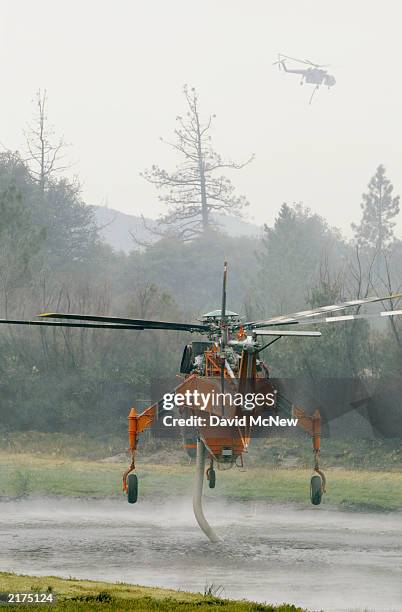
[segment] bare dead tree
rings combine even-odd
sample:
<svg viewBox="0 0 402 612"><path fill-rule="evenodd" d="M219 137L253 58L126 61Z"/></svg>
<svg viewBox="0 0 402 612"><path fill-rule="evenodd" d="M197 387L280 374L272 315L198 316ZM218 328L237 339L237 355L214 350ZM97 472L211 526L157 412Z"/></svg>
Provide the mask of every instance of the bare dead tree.
<svg viewBox="0 0 402 612"><path fill-rule="evenodd" d="M368 192L364 194L361 206L363 213L360 225L352 225L355 235L355 242L362 247L363 259L368 270L365 295L367 295L369 288L376 290L379 284L386 293L391 294L399 291L401 287L399 276L400 264L395 266L395 258L400 256L400 243L396 240L394 235L395 219L399 213L400 195L394 196L392 183L386 176L384 167L379 165L368 186ZM398 323L395 317L389 317L389 324L398 348L402 349L402 339ZM395 307L395 303L387 300L383 305L385 309L392 311Z"/></svg>
<svg viewBox="0 0 402 612"><path fill-rule="evenodd" d="M397 276L392 273L392 268L393 260L397 255L401 256L398 248L391 249L391 247L386 250L382 251L378 256L382 255L382 268L377 276L379 281L387 294L391 295L400 293L402 289L402 284ZM399 350L402 351L402 338L400 326L398 324L397 317L391 316L389 318L389 322L392 333ZM392 311L399 307L398 305L399 299L396 303L392 300L387 300L387 303L382 303L385 310L389 310ZM396 269L400 268L400 264ZM400 245L394 245L397 247Z"/></svg>
<svg viewBox="0 0 402 612"><path fill-rule="evenodd" d="M243 163L236 163L232 161L226 161L212 148L210 132L215 115L210 115L205 122L201 120L197 93L194 88L184 86L184 93L188 109L185 117L177 116L174 142L161 140L179 154L182 160L175 170L169 172L155 165L141 173L142 177L163 193L158 197L168 208L168 212L160 217L156 228L146 228L156 235L177 237L183 240L190 240L217 225L213 213L220 213L241 216L241 210L249 204L244 196L236 196L231 181L220 172L229 169L240 170L253 160L253 156Z"/></svg>
<svg viewBox="0 0 402 612"><path fill-rule="evenodd" d="M47 105L48 99L46 89L41 92L40 88L36 94L36 99L37 113L32 123L25 132L26 142L29 154L27 159L32 177L37 181L42 192L44 192L46 185L53 175L66 170L69 166L63 163L64 155L64 150L67 145L63 138L56 138L54 127L49 123L47 115Z"/></svg>
<svg viewBox="0 0 402 612"><path fill-rule="evenodd" d="M349 294L358 299L367 297L373 285L373 269L377 256L377 252L363 252L360 246L357 242L354 246L354 256L348 259L348 278L350 285ZM361 307L357 307L355 314L360 312Z"/></svg>

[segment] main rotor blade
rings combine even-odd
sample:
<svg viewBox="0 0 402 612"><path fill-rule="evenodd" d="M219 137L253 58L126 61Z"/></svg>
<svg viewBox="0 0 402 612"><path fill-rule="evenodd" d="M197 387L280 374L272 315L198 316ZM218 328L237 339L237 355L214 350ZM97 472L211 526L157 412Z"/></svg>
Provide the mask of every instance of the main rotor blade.
<svg viewBox="0 0 402 612"><path fill-rule="evenodd" d="M38 316L43 317L58 319L77 320L97 322L110 323L135 327L139 327L142 329L153 329L166 330L210 332L209 326L189 323L177 323L161 321L157 321L104 316L63 313L43 313Z"/></svg>
<svg viewBox="0 0 402 612"><path fill-rule="evenodd" d="M253 330L256 335L261 336L289 336L312 337L318 337L322 335L321 332L313 331L305 331L283 330L274 330L256 329L258 330Z"/></svg>
<svg viewBox="0 0 402 612"><path fill-rule="evenodd" d="M318 64L311 61L307 59L304 59L305 63L308 64L312 65L313 67L320 68L324 68L329 66L329 64L321 65Z"/></svg>
<svg viewBox="0 0 402 612"><path fill-rule="evenodd" d="M282 60L283 58L300 63L307 64L311 64L313 63L307 60L298 59L293 57L280 54Z"/></svg>
<svg viewBox="0 0 402 612"><path fill-rule="evenodd" d="M256 328L260 327L281 325L286 324L296 324L302 319L311 318L328 312L332 312L371 303L393 299L400 298L402 295L401 293L382 297L376 297L359 299L353 300L309 310L302 311L286 315L276 317L263 321L248 322L243 324L243 327L252 327Z"/></svg>
<svg viewBox="0 0 402 612"><path fill-rule="evenodd" d="M368 314L346 315L330 317L326 317L321 319L314 319L307 321L301 321L295 322L299 325L307 325L327 323L332 323L353 320L365 320L375 318L383 317L383 318L402 315L402 310L395 310L393 311L383 311L378 313Z"/></svg>
<svg viewBox="0 0 402 612"><path fill-rule="evenodd" d="M0 319L0 324L17 325L39 326L58 327L63 327L97 329L116 329L135 330L139 331L144 329L143 327L130 325L101 324L79 323L58 322L50 321L42 321L20 320L14 320Z"/></svg>

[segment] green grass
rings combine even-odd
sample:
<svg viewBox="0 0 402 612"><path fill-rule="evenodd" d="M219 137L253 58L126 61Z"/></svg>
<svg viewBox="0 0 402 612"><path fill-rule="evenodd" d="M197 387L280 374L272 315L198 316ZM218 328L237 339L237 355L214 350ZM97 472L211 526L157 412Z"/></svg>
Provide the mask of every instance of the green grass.
<svg viewBox="0 0 402 612"><path fill-rule="evenodd" d="M128 443L126 434L119 436L107 434L101 436L84 433L39 432L35 431L5 432L0 430L0 451L16 454L25 453L58 459L91 460L101 460L125 451ZM336 467L350 469L376 471L381 470L402 472L402 445L400 439L366 439L356 437L352 439L338 438L322 438L322 460L326 467ZM247 466L292 467L308 468L312 461L311 439L303 432L298 430L287 436L270 436L266 438L252 440L246 459ZM138 459L144 463L161 464L175 464L187 465L187 456L178 440L154 439L147 435L141 435Z"/></svg>
<svg viewBox="0 0 402 612"><path fill-rule="evenodd" d="M122 463L107 463L39 456L26 453L12 453L0 452L0 497L8 499L22 498L31 495L53 495L71 497L92 497L97 498L122 496L121 477L126 465ZM238 500L251 500L262 499L274 502L294 502L309 506L309 487L310 469L262 467L254 467L241 470L236 468L223 472L217 472L217 487L213 492L206 488L207 496ZM326 505L350 508L383 511L402 509L402 473L389 471L348 470L343 468L330 468L326 470L327 480L327 494L323 497ZM140 484L140 499L162 500L168 496L191 494L194 472L194 465L157 465L139 462L137 468Z"/></svg>
<svg viewBox="0 0 402 612"><path fill-rule="evenodd" d="M153 610L171 612L177 611L184 612L196 611L204 612L215 608L227 612L265 612L304 612L301 608L291 605L285 604L278 606L267 605L244 601L236 601L219 598L209 594L203 595L193 593L118 583L107 583L92 581L71 579L67 580L50 576L42 577L23 576L7 573L0 573L0 590L14 592L51 592L57 595L57 602L54 606L40 607L51 610L82 611L131 610L144 611ZM32 610L32 606L15 605L6 607L20 610Z"/></svg>
<svg viewBox="0 0 402 612"><path fill-rule="evenodd" d="M71 497L117 497L122 495L121 476L128 463L108 463L101 460L124 450L127 443L125 438L106 436L102 438L81 434L30 432L4 433L0 434L0 498L21 498L31 495L53 495ZM324 497L324 503L329 506L382 511L402 509L402 446L398 440L358 440L323 440L322 462L328 479L327 493ZM240 500L262 499L274 502L293 502L308 506L312 457L310 440L301 434L289 437L273 437L252 442L250 454L246 456L246 470L235 469L217 473L217 487L213 492L206 488L205 495ZM140 481L140 499L161 500L168 496L191 495L194 471L179 443L171 441L153 440L145 437L141 442L137 460L137 471Z"/></svg>
<svg viewBox="0 0 402 612"><path fill-rule="evenodd" d="M92 436L82 432L77 434L57 432L27 431L0 432L0 450L13 453L28 452L39 456L41 455L65 458L72 458L77 459L82 458L95 460L110 456L123 450L128 446L127 437L109 435L101 436Z"/></svg>

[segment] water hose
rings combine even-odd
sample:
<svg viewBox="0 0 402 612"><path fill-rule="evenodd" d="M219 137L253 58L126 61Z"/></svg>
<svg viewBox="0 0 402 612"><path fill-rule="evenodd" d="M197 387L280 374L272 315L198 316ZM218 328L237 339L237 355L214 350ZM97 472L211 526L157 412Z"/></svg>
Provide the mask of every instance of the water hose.
<svg viewBox="0 0 402 612"><path fill-rule="evenodd" d="M204 474L206 455L206 449L202 440L197 437L196 465L196 469L193 496L193 506L194 514L200 528L209 539L211 542L215 543L220 541L220 539L211 527L205 518L202 506L202 495L204 478Z"/></svg>

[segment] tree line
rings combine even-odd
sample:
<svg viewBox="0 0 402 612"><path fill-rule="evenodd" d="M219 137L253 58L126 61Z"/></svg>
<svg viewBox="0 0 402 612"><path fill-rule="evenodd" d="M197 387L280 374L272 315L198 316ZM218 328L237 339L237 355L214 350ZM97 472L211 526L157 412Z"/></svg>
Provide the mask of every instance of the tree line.
<svg viewBox="0 0 402 612"><path fill-rule="evenodd" d="M143 172L144 179L154 184L166 208L157 225L158 240L150 245L139 245L134 240L131 254L116 252L101 240L92 209L83 199L79 182L65 177L64 140L57 138L47 118L47 92L37 92L37 114L27 134L27 155L13 151L0 152L0 305L2 318L28 319L43 311L64 311L173 320L194 320L220 304L222 261L229 259L228 307L253 320L355 297L399 291L402 277L402 243L394 234L400 203L383 166L379 165L361 200L362 220L353 227L353 238L347 239L320 216L301 205L281 204L273 224L264 226L263 238L238 238L224 234L216 224L215 212L244 216L248 200L238 195L227 173L243 169L253 158L240 163L225 160L213 147L211 132L214 115L202 119L198 97L194 89L184 88L186 115L178 117L173 140L167 142L178 153L178 165L172 172L155 165ZM183 345L190 340L189 334L177 332L68 329L46 329L0 326L0 429L86 430L99 434L124 430L130 404L149 397L151 381L156 377L172 376L177 372ZM264 354L273 376L362 376L374 381L383 376L400 376L402 339L397 318L383 327L371 326L364 320L324 327L321 340L281 340Z"/></svg>

